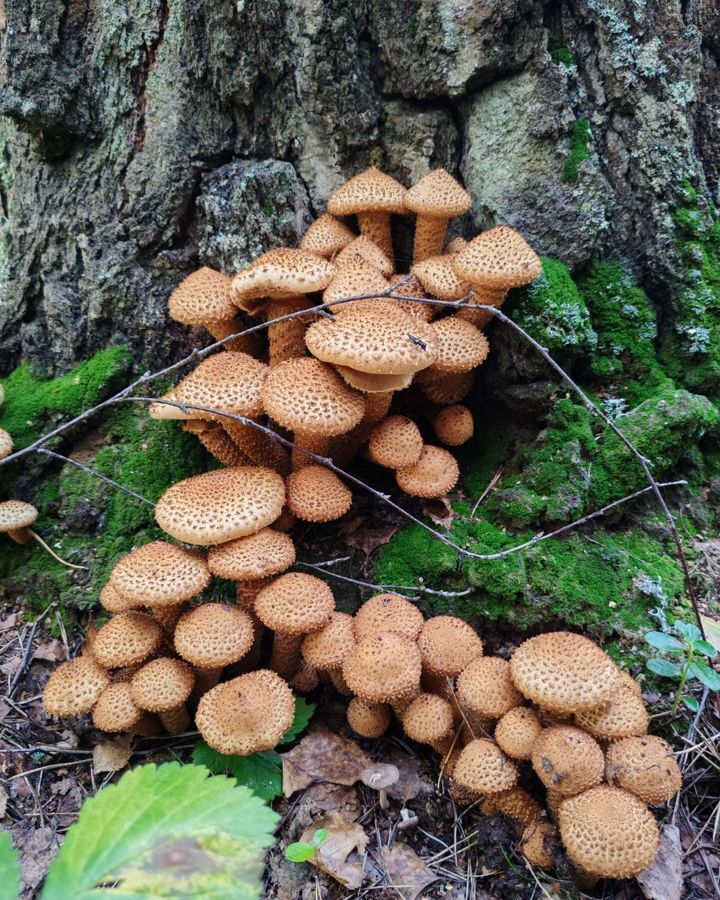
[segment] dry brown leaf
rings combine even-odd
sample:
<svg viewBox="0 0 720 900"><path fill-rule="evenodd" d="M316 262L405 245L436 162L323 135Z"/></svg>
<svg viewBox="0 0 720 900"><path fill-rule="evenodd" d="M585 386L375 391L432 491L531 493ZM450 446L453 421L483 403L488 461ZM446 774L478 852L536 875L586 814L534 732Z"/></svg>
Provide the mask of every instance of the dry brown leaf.
<svg viewBox="0 0 720 900"><path fill-rule="evenodd" d="M388 525L375 528L360 528L355 533L348 536L346 542L348 547L358 549L368 558L378 547L385 545L400 529L399 525Z"/></svg>
<svg viewBox="0 0 720 900"><path fill-rule="evenodd" d="M449 529L455 519L451 505L446 497L440 498L427 500L423 502L422 509L423 514L431 519L437 525L443 528Z"/></svg>
<svg viewBox="0 0 720 900"><path fill-rule="evenodd" d="M94 623L90 620L86 630L84 642L81 651L81 656L93 656L93 646L98 630Z"/></svg>
<svg viewBox="0 0 720 900"><path fill-rule="evenodd" d="M4 701L0 700L0 724L4 720L11 711L11 707L7 704Z"/></svg>
<svg viewBox="0 0 720 900"><path fill-rule="evenodd" d="M360 814L360 804L357 789L351 786L339 785L328 783L317 783L307 788L306 797L311 801L321 810L325 812L337 811L342 813L345 817L353 819Z"/></svg>
<svg viewBox="0 0 720 900"><path fill-rule="evenodd" d="M128 735L117 739L104 741L96 745L93 749L93 769L96 774L104 772L115 772L125 767L128 763L132 754L131 739Z"/></svg>
<svg viewBox="0 0 720 900"><path fill-rule="evenodd" d="M66 653L65 648L61 641L53 639L48 642L40 644L34 652L32 658L34 660L43 660L51 662L60 662L66 660Z"/></svg>
<svg viewBox="0 0 720 900"><path fill-rule="evenodd" d="M9 798L7 792L4 787L0 786L0 819L4 817L6 813L7 802Z"/></svg>
<svg viewBox="0 0 720 900"><path fill-rule="evenodd" d="M662 829L657 855L652 865L638 876L637 880L645 897L649 900L680 900L683 888L682 862L683 856L679 829L675 826L666 823Z"/></svg>
<svg viewBox="0 0 720 900"><path fill-rule="evenodd" d="M282 755L283 767L283 792L286 797L317 782L328 782L350 786L360 779L361 772L372 764L372 760L355 742L324 730L319 730L304 737L297 746L287 753Z"/></svg>
<svg viewBox="0 0 720 900"><path fill-rule="evenodd" d="M707 615L701 614L700 618L708 641L710 643L720 652L720 620Z"/></svg>
<svg viewBox="0 0 720 900"><path fill-rule="evenodd" d="M325 872L341 884L351 890L358 890L362 885L365 862L364 854L368 839L361 827L338 813L332 812L316 821L302 835L300 841L311 843L317 829L326 829L329 833L327 839L315 852L309 862L320 870Z"/></svg>
<svg viewBox="0 0 720 900"><path fill-rule="evenodd" d="M414 851L408 846L404 844L396 844L391 848L384 845L380 852L386 875L387 882L399 895L407 900L415 900L424 890L428 885L438 879Z"/></svg>

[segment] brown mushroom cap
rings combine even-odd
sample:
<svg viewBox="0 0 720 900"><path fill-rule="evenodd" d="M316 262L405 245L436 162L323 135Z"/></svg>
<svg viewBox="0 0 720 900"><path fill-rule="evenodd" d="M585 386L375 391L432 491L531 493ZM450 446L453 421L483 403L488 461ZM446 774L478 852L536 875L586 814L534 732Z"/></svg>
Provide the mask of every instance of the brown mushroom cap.
<svg viewBox="0 0 720 900"><path fill-rule="evenodd" d="M480 656L470 661L457 678L457 696L462 705L477 715L486 718L499 718L522 703L522 698L512 680L509 662L498 657L484 657Z"/></svg>
<svg viewBox="0 0 720 900"><path fill-rule="evenodd" d="M357 254L345 257L344 265L339 268L323 294L323 302L327 304L343 299L376 294L381 294L388 289L389 283L378 269ZM333 316L342 316L351 310L372 309L380 300L372 297L364 300L356 300L346 303L338 303L331 307Z"/></svg>
<svg viewBox="0 0 720 900"><path fill-rule="evenodd" d="M611 658L587 638L572 633L559 631L546 633L525 641L515 652L511 660L511 672L516 685L523 694L537 704L554 712L579 712L596 708L611 697L618 679L618 670Z"/></svg>
<svg viewBox="0 0 720 900"><path fill-rule="evenodd" d="M173 606L193 598L210 584L210 574L204 557L188 549L162 541L154 541L136 548L118 561L111 572L107 587L131 604L156 607L168 605Z"/></svg>
<svg viewBox="0 0 720 900"><path fill-rule="evenodd" d="M576 714L576 724L597 738L613 740L646 734L649 723L649 716L641 696L634 687L630 687L621 680L608 701L594 709Z"/></svg>
<svg viewBox="0 0 720 900"><path fill-rule="evenodd" d="M200 362L193 371L178 383L173 390L174 398L179 403L216 409L220 411L248 417L260 416L264 411L261 396L262 388L269 368L248 354L235 351L225 350ZM192 410L195 419L216 419L224 421L219 415L199 410Z"/></svg>
<svg viewBox="0 0 720 900"><path fill-rule="evenodd" d="M420 743L432 745L441 743L451 734L454 722L453 707L446 699L430 693L421 693L411 701L409 705L403 710L401 718L404 730L411 739Z"/></svg>
<svg viewBox="0 0 720 900"><path fill-rule="evenodd" d="M359 260L380 272L383 276L388 277L394 273L394 266L392 261L377 244L365 235L359 235L343 248L334 260L337 269L341 270L348 265L352 266ZM356 291L357 294L364 293L369 293L369 291Z"/></svg>
<svg viewBox="0 0 720 900"><path fill-rule="evenodd" d="M331 589L325 582L314 576L302 573L290 572L275 579L258 593L255 603L255 610L258 617L266 627L283 634L296 635L306 634L320 629L330 620L335 607L335 600Z"/></svg>
<svg viewBox="0 0 720 900"><path fill-rule="evenodd" d="M265 297L295 296L322 290L328 285L335 272L335 267L320 256L303 249L277 248L264 253L253 263L233 278L231 288L231 298L236 305L251 313L257 312L257 306L252 301Z"/></svg>
<svg viewBox="0 0 720 900"><path fill-rule="evenodd" d="M539 803L521 787L516 786L507 790L490 795L482 804L480 808L483 815L494 815L498 814L505 815L525 826L539 819L542 813L542 809Z"/></svg>
<svg viewBox="0 0 720 900"><path fill-rule="evenodd" d="M454 374L470 371L483 363L489 352L489 344L483 332L470 322L456 316L451 316L435 321L431 326L435 334L435 342L438 349L438 354L432 370L437 373Z"/></svg>
<svg viewBox="0 0 720 900"><path fill-rule="evenodd" d="M418 639L424 624L424 619L420 610L409 601L394 594L388 593L383 593L374 596L365 602L356 612L353 626L356 639L360 640L386 632L396 632L414 641Z"/></svg>
<svg viewBox="0 0 720 900"><path fill-rule="evenodd" d="M422 392L430 401L439 405L455 404L466 397L472 389L474 381L474 371L451 374L445 374L434 372L431 367L417 374L416 380Z"/></svg>
<svg viewBox="0 0 720 900"><path fill-rule="evenodd" d="M294 697L287 683L274 672L267 670L257 670L214 687L201 698L196 715L196 724L204 740L214 749L226 755L249 755L253 753L274 748L290 728L294 720L295 706Z"/></svg>
<svg viewBox="0 0 720 900"><path fill-rule="evenodd" d="M346 366L336 365L336 369L343 379L349 386L366 394L381 394L404 389L410 386L413 376L409 374L405 375L390 375L361 372Z"/></svg>
<svg viewBox="0 0 720 900"><path fill-rule="evenodd" d="M285 501L284 480L274 471L261 467L236 467L212 471L190 477L170 487L158 501L155 511L156 520L162 529L177 539L192 544L209 545L222 543L257 532L272 523L281 514Z"/></svg>
<svg viewBox="0 0 720 900"><path fill-rule="evenodd" d="M4 459L11 454L13 447L13 441L11 435L4 429L0 428L0 459Z"/></svg>
<svg viewBox="0 0 720 900"><path fill-rule="evenodd" d="M287 534L270 528L264 528L254 534L211 547L208 553L208 569L214 575L234 581L254 581L283 572L295 563L296 557L295 545Z"/></svg>
<svg viewBox="0 0 720 900"><path fill-rule="evenodd" d="M376 425L371 434L368 445L368 449L371 459L380 465L395 469L402 468L415 465L419 461L423 448L423 441L421 433L415 422L405 416L399 415L393 415Z"/></svg>
<svg viewBox="0 0 720 900"><path fill-rule="evenodd" d="M17 500L0 501L0 533L4 533L28 527L36 521L38 515L38 511L32 504Z"/></svg>
<svg viewBox="0 0 720 900"><path fill-rule="evenodd" d="M336 474L323 466L308 465L289 475L286 480L287 505L290 511L300 520L312 522L329 522L340 518L348 512L352 503L352 493Z"/></svg>
<svg viewBox="0 0 720 900"><path fill-rule="evenodd" d="M363 418L364 404L361 396L348 388L331 366L310 358L299 358L286 361L271 369L263 390L263 398L266 410L271 417L282 426L292 431L330 437L350 431Z"/></svg>
<svg viewBox="0 0 720 900"><path fill-rule="evenodd" d="M422 656L423 667L434 674L454 678L474 659L482 656L483 648L481 639L470 625L457 617L442 615L426 620L418 639L418 643Z"/></svg>
<svg viewBox="0 0 720 900"><path fill-rule="evenodd" d="M537 278L543 272L539 257L518 233L506 225L501 225L484 232L475 238L460 252L450 257L458 277L474 286L496 290L505 290L523 285Z"/></svg>
<svg viewBox="0 0 720 900"><path fill-rule="evenodd" d="M231 278L208 267L203 267L185 278L175 289L170 296L168 303L170 317L177 322L188 325L200 325L210 322L220 322L233 319L238 311L230 299L230 290Z"/></svg>
<svg viewBox="0 0 720 900"><path fill-rule="evenodd" d="M390 284L394 285L393 294L410 297L425 297L425 291L419 279L415 275L397 274L389 278ZM439 310L439 306L429 303L424 303L407 300L394 299L393 303L404 312L428 323Z"/></svg>
<svg viewBox="0 0 720 900"><path fill-rule="evenodd" d="M133 702L141 709L152 712L163 712L175 709L187 701L194 687L195 677L191 667L184 661L166 657L161 657L148 662L134 674L130 685Z"/></svg>
<svg viewBox="0 0 720 900"><path fill-rule="evenodd" d="M195 416L189 411L184 411L180 408L170 404L178 402L174 388L164 394L159 400L149 404L148 409L148 413L152 419L159 420L187 421ZM161 401L169 401L171 402L165 403Z"/></svg>
<svg viewBox="0 0 720 900"><path fill-rule="evenodd" d="M112 613L118 613L132 609L145 604L132 602L127 600L116 591L108 581L99 593L99 602L103 608Z"/></svg>
<svg viewBox="0 0 720 900"><path fill-rule="evenodd" d="M673 754L672 748L666 741L656 736L645 735L626 738L612 744L608 749L606 756L606 777L609 784L630 792L646 803L651 805L668 801L679 791L682 785L682 774Z"/></svg>
<svg viewBox="0 0 720 900"><path fill-rule="evenodd" d="M405 205L408 210L430 218L449 218L462 215L468 211L472 204L472 196L444 169L438 168L425 175L414 185L407 192L405 196Z"/></svg>
<svg viewBox="0 0 720 900"><path fill-rule="evenodd" d="M332 214L338 216L352 215L364 212L382 212L400 214L405 212L405 198L407 191L401 184L375 167L371 167L352 178L334 192L328 200L328 211Z"/></svg>
<svg viewBox="0 0 720 900"><path fill-rule="evenodd" d="M339 612L333 612L330 619L320 630L306 636L303 641L301 651L304 658L313 668L319 671L327 671L341 668L346 657L355 650L356 642L353 629L353 617L347 613Z"/></svg>
<svg viewBox="0 0 720 900"><path fill-rule="evenodd" d="M516 759L525 760L530 760L533 743L542 730L542 725L535 711L527 707L516 706L501 717L496 726L494 734L495 739L503 751L509 756Z"/></svg>
<svg viewBox="0 0 720 900"><path fill-rule="evenodd" d="M163 635L162 627L150 616L144 613L135 611L120 612L99 629L93 643L93 654L99 664L108 668L118 668L137 665L142 662L159 648Z"/></svg>
<svg viewBox="0 0 720 900"><path fill-rule="evenodd" d="M354 696L347 707L347 721L352 730L363 738L377 738L384 734L391 722L391 707L386 704L371 703Z"/></svg>
<svg viewBox="0 0 720 900"><path fill-rule="evenodd" d="M448 242L445 248L445 253L450 254L454 254L459 252L467 246L468 242L463 236L456 236Z"/></svg>
<svg viewBox="0 0 720 900"><path fill-rule="evenodd" d="M422 664L419 649L413 641L403 635L391 631L361 639L352 654L345 659L343 666L343 675L350 690L358 696L369 702L394 704L412 697L419 689Z"/></svg>
<svg viewBox="0 0 720 900"><path fill-rule="evenodd" d="M544 869L551 869L555 866L554 852L558 845L559 836L556 828L548 822L538 819L528 824L523 832L520 848L522 852L531 865Z"/></svg>
<svg viewBox="0 0 720 900"><path fill-rule="evenodd" d="M600 877L627 878L635 876L652 864L659 844L659 830L653 815L639 799L621 789L600 785L562 802L559 809L559 822L562 841L571 860L583 869Z"/></svg>
<svg viewBox="0 0 720 900"><path fill-rule="evenodd" d="M110 684L110 675L90 656L82 656L60 665L51 675L44 688L42 701L44 709L48 714L56 716L71 716L89 712L98 700L103 691Z"/></svg>
<svg viewBox="0 0 720 900"><path fill-rule="evenodd" d="M111 733L131 732L141 720L143 712L134 702L131 693L129 681L120 681L109 684L101 693L92 711L93 724L100 730Z"/></svg>
<svg viewBox="0 0 720 900"><path fill-rule="evenodd" d="M470 285L458 277L451 264L451 257L445 256L432 256L413 264L411 272L417 277L425 291L442 300L456 300L470 293Z"/></svg>
<svg viewBox="0 0 720 900"><path fill-rule="evenodd" d="M396 469L396 480L399 487L409 495L424 498L435 498L445 496L456 484L460 475L458 463L451 453L443 448L430 445L423 445L420 457L414 465Z"/></svg>
<svg viewBox="0 0 720 900"><path fill-rule="evenodd" d="M463 788L476 794L493 794L510 789L515 785L518 777L517 767L500 749L497 745L487 739L473 739L463 748L453 770L453 778Z"/></svg>
<svg viewBox="0 0 720 900"><path fill-rule="evenodd" d="M533 768L540 779L546 787L551 788L566 797L574 796L598 784L603 780L605 765L603 752L595 740L589 735L577 728L566 726L555 726L542 731L533 745L531 756Z"/></svg>
<svg viewBox="0 0 720 900"><path fill-rule="evenodd" d="M471 439L474 433L474 422L472 414L466 406L459 404L453 404L442 409L432 421L432 426L438 439L447 446L459 446Z"/></svg>
<svg viewBox="0 0 720 900"><path fill-rule="evenodd" d="M329 258L352 242L357 236L341 221L328 213L324 213L316 220L310 224L300 243L301 249L311 252L320 256Z"/></svg>
<svg viewBox="0 0 720 900"><path fill-rule="evenodd" d="M245 611L237 607L219 603L206 603L185 613L178 622L175 632L175 650L181 657L199 668L218 669L234 663L243 658L251 648L254 638L253 620Z"/></svg>

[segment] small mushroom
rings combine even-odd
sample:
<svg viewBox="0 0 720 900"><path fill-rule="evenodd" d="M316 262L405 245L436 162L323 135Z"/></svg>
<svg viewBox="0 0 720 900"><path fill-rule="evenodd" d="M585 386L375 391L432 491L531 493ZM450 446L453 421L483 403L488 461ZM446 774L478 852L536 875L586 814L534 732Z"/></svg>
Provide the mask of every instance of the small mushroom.
<svg viewBox="0 0 720 900"><path fill-rule="evenodd" d="M16 500L0 501L0 533L5 533L18 544L25 545L31 540L35 540L43 549L57 561L68 568L76 570L86 569L85 566L71 564L57 555L40 536L30 526L35 523L38 515L37 509L31 504Z"/></svg>
<svg viewBox="0 0 720 900"><path fill-rule="evenodd" d="M461 787L477 796L484 794L493 794L510 789L515 785L519 775L517 767L505 755L495 743L486 739L472 739L462 750L455 765L452 777Z"/></svg>
<svg viewBox="0 0 720 900"><path fill-rule="evenodd" d="M97 702L103 692L110 683L110 675L95 660L86 655L60 665L51 675L44 688L42 700L44 709L49 715L60 716L72 716L89 712Z"/></svg>
<svg viewBox="0 0 720 900"><path fill-rule="evenodd" d="M348 512L352 503L352 493L336 474L323 466L307 465L288 476L286 480L287 505L291 513L299 520L311 522L329 522L340 518Z"/></svg>
<svg viewBox="0 0 720 900"><path fill-rule="evenodd" d="M133 701L129 681L115 681L107 686L102 692L92 710L92 716L95 727L102 731L110 733L131 733L140 724L143 717L143 712Z"/></svg>
<svg viewBox="0 0 720 900"><path fill-rule="evenodd" d="M387 790L399 781L400 775L399 769L395 766L391 764L374 763L373 765L361 771L360 779L366 786L378 792L378 802L383 810L389 809L389 803L387 794Z"/></svg>
<svg viewBox="0 0 720 900"><path fill-rule="evenodd" d="M578 728L567 726L557 726L543 730L533 744L531 758L533 767L537 775L546 787L552 789L565 797L572 797L601 783L605 769L605 759L601 748L591 736Z"/></svg>
<svg viewBox="0 0 720 900"><path fill-rule="evenodd" d="M522 760L530 760L533 743L542 730L542 725L536 712L528 707L516 706L503 715L497 723L494 734L495 739L503 751L512 758Z"/></svg>
<svg viewBox="0 0 720 900"><path fill-rule="evenodd" d="M472 205L472 197L445 169L436 169L424 176L406 192L405 203L407 209L417 214L415 233L413 259L417 262L441 253L449 219L466 213Z"/></svg>
<svg viewBox="0 0 720 900"><path fill-rule="evenodd" d="M11 435L4 429L0 428L0 460L4 459L11 454L13 447L13 441Z"/></svg>
<svg viewBox="0 0 720 900"><path fill-rule="evenodd" d="M472 414L466 406L459 404L455 404L444 407L432 420L432 426L439 441L447 446L460 446L472 438L474 431L474 422Z"/></svg>
<svg viewBox="0 0 720 900"><path fill-rule="evenodd" d="M341 251L355 240L356 236L343 222L328 213L324 213L309 225L300 243L300 248L328 259Z"/></svg>
<svg viewBox="0 0 720 900"><path fill-rule="evenodd" d="M165 730L171 733L179 733L186 730L190 722L190 716L185 705L193 690L195 679L191 667L181 660L164 657L160 657L147 663L134 674L130 686L132 699L139 709L158 714Z"/></svg>
<svg viewBox="0 0 720 900"><path fill-rule="evenodd" d="M375 426L370 436L368 451L370 458L377 464L393 469L399 469L415 465L421 457L423 448L423 441L421 433L415 422L405 416L399 415L391 415Z"/></svg>
<svg viewBox="0 0 720 900"><path fill-rule="evenodd" d="M647 735L626 738L613 743L609 748L606 755L606 776L608 783L628 791L646 803L655 804L669 801L682 787L682 775L670 745L660 737Z"/></svg>
<svg viewBox="0 0 720 900"><path fill-rule="evenodd" d="M394 274L394 265L392 261L375 242L364 235L360 235L342 249L335 258L334 262L338 270L342 270L349 266L353 266L359 261L377 270L386 278ZM360 291L355 294L370 293L371 291Z"/></svg>
<svg viewBox="0 0 720 900"><path fill-rule="evenodd" d="M340 693L345 693L346 687L342 678L342 665L347 656L355 649L356 641L353 630L353 617L346 613L336 611L332 613L328 622L319 630L308 635L303 639L301 650L304 659L315 671L327 673Z"/></svg>
<svg viewBox="0 0 720 900"><path fill-rule="evenodd" d="M216 684L224 668L241 660L251 649L254 638L253 622L249 614L237 607L219 603L206 603L188 611L180 619L175 630L175 649L178 655L195 667L198 691L207 690Z"/></svg>
<svg viewBox="0 0 720 900"><path fill-rule="evenodd" d="M374 595L368 600L356 611L353 626L356 639L360 640L386 632L395 632L405 636L413 641L417 641L424 624L424 618L420 610L409 601L394 594L388 593Z"/></svg>
<svg viewBox="0 0 720 900"><path fill-rule="evenodd" d="M451 693L446 680L456 678L460 673L473 659L482 656L483 650L482 640L468 623L456 617L443 615L433 617L425 622L418 639L418 645L422 655L423 677L423 685L427 691L448 697Z"/></svg>
<svg viewBox="0 0 720 900"><path fill-rule="evenodd" d="M100 665L112 669L138 665L143 662L159 648L163 637L162 627L149 615L136 611L120 612L102 626L95 636L92 647L93 654Z"/></svg>
<svg viewBox="0 0 720 900"><path fill-rule="evenodd" d="M421 661L420 652L415 642L404 635L392 632L383 632L361 639L354 650L343 662L343 676L350 690L358 697L372 703L385 703L401 710L420 690Z"/></svg>
<svg viewBox="0 0 720 900"><path fill-rule="evenodd" d="M429 499L438 498L447 494L458 482L460 475L458 463L451 453L443 448L430 445L423 445L420 457L415 464L396 469L395 475L398 486L409 495Z"/></svg>
<svg viewBox="0 0 720 900"><path fill-rule="evenodd" d="M522 703L522 697L512 681L509 662L498 657L486 657L482 656L471 660L459 675L456 684L458 700L463 708L468 709L476 715L485 718L497 719Z"/></svg>
<svg viewBox="0 0 720 900"><path fill-rule="evenodd" d="M355 733L365 738L377 738L385 733L391 722L392 709L389 705L369 702L358 697L353 697L348 705L346 716L348 724Z"/></svg>

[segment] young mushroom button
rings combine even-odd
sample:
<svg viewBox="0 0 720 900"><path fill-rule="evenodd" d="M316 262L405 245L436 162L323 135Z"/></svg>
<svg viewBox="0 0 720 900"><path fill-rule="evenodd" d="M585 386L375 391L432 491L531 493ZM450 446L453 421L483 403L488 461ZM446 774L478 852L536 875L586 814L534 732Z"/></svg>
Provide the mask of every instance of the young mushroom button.
<svg viewBox="0 0 720 900"><path fill-rule="evenodd" d="M554 790L566 797L574 796L598 784L603 780L605 764L603 752L595 740L582 730L569 726L557 726L543 730L533 745L531 757L534 770L545 786Z"/></svg>
<svg viewBox="0 0 720 900"><path fill-rule="evenodd" d="M142 720L143 712L135 703L132 697L129 681L118 681L110 684L103 690L92 710L93 723L97 729L110 733L131 733Z"/></svg>
<svg viewBox="0 0 720 900"><path fill-rule="evenodd" d="M190 717L185 706L194 687L195 677L191 668L187 663L177 659L163 657L148 662L133 675L131 683L131 694L134 701L140 709L159 714L164 729L172 734L184 731L190 723Z"/></svg>
<svg viewBox="0 0 720 900"><path fill-rule="evenodd" d="M420 610L409 601L391 593L382 593L374 596L365 602L356 612L353 625L355 636L358 641L368 637L376 636L384 632L395 632L409 638L413 641L417 641L424 624L424 618Z"/></svg>
<svg viewBox="0 0 720 900"><path fill-rule="evenodd" d="M371 459L378 464L393 469L398 469L414 465L419 461L423 448L423 441L421 433L415 422L405 416L399 415L392 415L380 422L372 431L368 445L368 451Z"/></svg>
<svg viewBox="0 0 720 900"><path fill-rule="evenodd" d="M499 718L522 703L522 697L515 687L511 675L509 662L498 657L479 657L472 660L457 677L457 695L461 705L481 718Z"/></svg>
<svg viewBox="0 0 720 900"><path fill-rule="evenodd" d="M0 428L0 461L8 456L9 456L13 448L13 443L11 435L4 429Z"/></svg>
<svg viewBox="0 0 720 900"><path fill-rule="evenodd" d="M316 220L310 224L300 243L300 248L326 258L330 258L352 242L357 237L343 222L328 213L324 213Z"/></svg>
<svg viewBox="0 0 720 900"><path fill-rule="evenodd" d="M483 655L483 645L481 639L470 625L457 617L449 616L436 616L426 621L419 635L418 644L422 656L423 682L425 689L446 697L450 692L447 680L455 678L474 659Z"/></svg>
<svg viewBox="0 0 720 900"><path fill-rule="evenodd" d="M505 755L495 743L485 739L473 739L462 750L453 771L453 778L464 789L476 795L500 793L513 787L518 779L518 769Z"/></svg>
<svg viewBox="0 0 720 900"><path fill-rule="evenodd" d="M396 480L398 485L403 491L411 496L426 498L438 498L447 494L456 484L460 475L458 463L449 451L440 447L429 445L424 445L419 458L415 464L396 469Z"/></svg>
<svg viewBox="0 0 720 900"><path fill-rule="evenodd" d="M352 692L362 699L374 703L383 703L402 706L420 691L421 662L420 653L415 642L403 635L389 631L361 639L356 648L344 661L343 674L345 681Z"/></svg>
<svg viewBox="0 0 720 900"><path fill-rule="evenodd" d="M306 465L287 477L286 484L287 504L290 512L300 520L311 522L329 522L340 518L348 512L352 503L352 493L335 473L322 466Z"/></svg>
<svg viewBox="0 0 720 900"><path fill-rule="evenodd" d="M669 744L660 737L646 735L626 738L611 744L606 755L606 778L609 784L619 787L633 794L647 804L656 804L668 801L679 791L682 785L682 775Z"/></svg>

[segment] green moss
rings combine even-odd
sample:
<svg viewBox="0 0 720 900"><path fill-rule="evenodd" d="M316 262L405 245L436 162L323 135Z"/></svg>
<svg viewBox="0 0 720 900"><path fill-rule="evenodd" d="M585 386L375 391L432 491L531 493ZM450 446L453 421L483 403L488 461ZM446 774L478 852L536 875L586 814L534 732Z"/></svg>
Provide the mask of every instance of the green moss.
<svg viewBox="0 0 720 900"><path fill-rule="evenodd" d="M569 67L574 66L574 58L569 48L563 45L558 45L550 49L550 55L554 62Z"/></svg>
<svg viewBox="0 0 720 900"><path fill-rule="evenodd" d="M590 158L589 148L590 132L589 120L581 117L574 122L570 134L570 151L563 168L562 181L566 183L577 184L579 177L579 169L582 162Z"/></svg>

